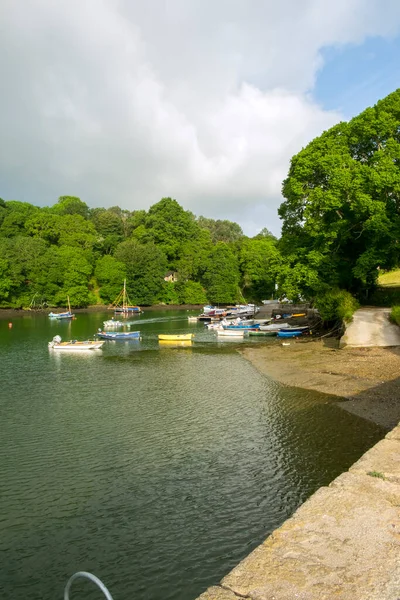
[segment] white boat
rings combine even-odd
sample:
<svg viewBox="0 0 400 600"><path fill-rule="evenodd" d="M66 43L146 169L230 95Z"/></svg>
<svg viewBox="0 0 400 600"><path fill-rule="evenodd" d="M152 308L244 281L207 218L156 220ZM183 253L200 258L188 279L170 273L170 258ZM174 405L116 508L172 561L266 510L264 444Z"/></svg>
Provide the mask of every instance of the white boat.
<svg viewBox="0 0 400 600"><path fill-rule="evenodd" d="M206 315L210 312L213 311L215 311L217 307L211 305L207 305L203 307L203 314Z"/></svg>
<svg viewBox="0 0 400 600"><path fill-rule="evenodd" d="M124 324L122 321L118 321L113 319L105 321L104 320L103 324L105 328L112 328L112 329L116 328L120 328L124 326Z"/></svg>
<svg viewBox="0 0 400 600"><path fill-rule="evenodd" d="M83 341L73 340L66 342L62 342L62 338L58 335L54 336L52 341L48 343L48 347L53 350L74 351L91 350L100 349L104 345L104 341L97 341L89 340Z"/></svg>
<svg viewBox="0 0 400 600"><path fill-rule="evenodd" d="M188 322L196 322L198 321L198 317L194 316L189 316L188 318Z"/></svg>
<svg viewBox="0 0 400 600"><path fill-rule="evenodd" d="M260 325L259 329L262 331L279 331L279 330L288 328L291 326L287 323L271 323L273 324L265 325Z"/></svg>
<svg viewBox="0 0 400 600"><path fill-rule="evenodd" d="M240 338L244 337L245 330L235 330L217 329L216 332L218 336L227 337L235 337Z"/></svg>

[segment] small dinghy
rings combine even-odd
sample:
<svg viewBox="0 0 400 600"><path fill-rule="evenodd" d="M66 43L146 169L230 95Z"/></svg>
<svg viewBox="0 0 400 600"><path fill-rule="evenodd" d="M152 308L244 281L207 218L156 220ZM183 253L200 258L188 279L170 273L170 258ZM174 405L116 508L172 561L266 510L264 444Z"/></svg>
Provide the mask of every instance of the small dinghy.
<svg viewBox="0 0 400 600"><path fill-rule="evenodd" d="M243 329L230 329L232 330L225 329L219 330L221 329L217 329L216 332L219 338L220 337L233 337L240 338L244 337L245 330Z"/></svg>
<svg viewBox="0 0 400 600"><path fill-rule="evenodd" d="M159 334L157 338L161 341L190 341L194 338L194 334Z"/></svg>
<svg viewBox="0 0 400 600"><path fill-rule="evenodd" d="M140 339L140 331L122 332L113 332L99 331L97 335L100 339L119 340Z"/></svg>
<svg viewBox="0 0 400 600"><path fill-rule="evenodd" d="M62 342L62 338L58 335L54 336L52 341L48 343L48 347L53 350L74 351L91 350L100 349L103 345L105 341L99 341L89 340L83 341L73 340L66 342Z"/></svg>

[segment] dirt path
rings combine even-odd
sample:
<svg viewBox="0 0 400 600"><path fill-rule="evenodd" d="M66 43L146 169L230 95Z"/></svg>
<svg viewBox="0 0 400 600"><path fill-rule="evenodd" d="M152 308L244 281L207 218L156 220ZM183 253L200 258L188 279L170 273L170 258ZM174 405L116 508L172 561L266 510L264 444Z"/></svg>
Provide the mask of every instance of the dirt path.
<svg viewBox="0 0 400 600"><path fill-rule="evenodd" d="M348 326L344 335L341 340L341 346L362 347L387 347L400 345L400 328L389 321L390 308L363 308L355 311L352 322Z"/></svg>
<svg viewBox="0 0 400 600"><path fill-rule="evenodd" d="M328 342L300 340L284 347L279 343L262 346L244 348L241 352L259 371L286 385L310 389L340 397L340 405L348 411L373 421L390 430L400 422L400 347L392 348L373 347L363 348L345 348L339 350L338 343L333 340Z"/></svg>

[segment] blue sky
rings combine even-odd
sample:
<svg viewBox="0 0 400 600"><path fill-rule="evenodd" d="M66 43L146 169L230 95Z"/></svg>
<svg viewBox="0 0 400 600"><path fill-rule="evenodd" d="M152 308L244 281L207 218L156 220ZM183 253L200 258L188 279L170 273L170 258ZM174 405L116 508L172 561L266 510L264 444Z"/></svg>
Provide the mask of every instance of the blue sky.
<svg viewBox="0 0 400 600"><path fill-rule="evenodd" d="M400 36L389 39L378 37L368 38L362 45L349 44L324 48L322 52L324 63L322 69L318 72L315 87L312 93L315 98L327 110L339 110L348 119L358 114L367 107L374 105L379 100L400 87Z"/></svg>

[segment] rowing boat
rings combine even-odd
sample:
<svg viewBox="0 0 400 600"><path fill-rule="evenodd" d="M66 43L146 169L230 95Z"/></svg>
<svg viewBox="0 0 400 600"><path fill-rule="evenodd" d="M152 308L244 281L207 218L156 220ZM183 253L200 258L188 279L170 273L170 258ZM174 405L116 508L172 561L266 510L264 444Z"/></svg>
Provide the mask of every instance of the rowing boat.
<svg viewBox="0 0 400 600"><path fill-rule="evenodd" d="M159 334L157 338L161 341L189 341L193 339L194 338L194 334Z"/></svg>

